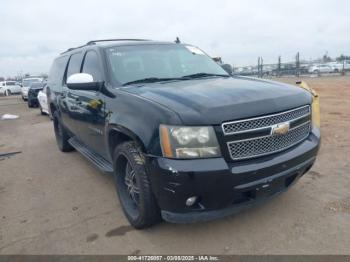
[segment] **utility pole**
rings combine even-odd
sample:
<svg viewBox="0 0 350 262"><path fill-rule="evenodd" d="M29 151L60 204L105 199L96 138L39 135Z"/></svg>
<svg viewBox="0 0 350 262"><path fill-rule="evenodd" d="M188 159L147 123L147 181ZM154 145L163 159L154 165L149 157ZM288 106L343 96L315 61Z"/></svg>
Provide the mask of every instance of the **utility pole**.
<svg viewBox="0 0 350 262"><path fill-rule="evenodd" d="M278 68L277 75L279 78L281 75L281 56L279 56L278 59L278 66L277 70Z"/></svg>
<svg viewBox="0 0 350 262"><path fill-rule="evenodd" d="M258 77L262 78L263 76L263 59L262 57L258 57Z"/></svg>
<svg viewBox="0 0 350 262"><path fill-rule="evenodd" d="M295 73L297 74L295 74L298 78L300 75L300 57L299 52L297 52L296 57L296 71Z"/></svg>

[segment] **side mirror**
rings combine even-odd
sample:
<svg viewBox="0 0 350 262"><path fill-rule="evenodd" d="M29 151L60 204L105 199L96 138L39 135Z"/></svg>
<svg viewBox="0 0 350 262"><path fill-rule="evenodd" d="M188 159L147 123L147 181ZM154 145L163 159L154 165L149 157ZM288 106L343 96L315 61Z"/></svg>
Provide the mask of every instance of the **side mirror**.
<svg viewBox="0 0 350 262"><path fill-rule="evenodd" d="M94 82L92 75L84 73L77 73L68 77L67 82L67 86L69 89L76 90L96 91L100 91L102 84L103 86L103 82Z"/></svg>
<svg viewBox="0 0 350 262"><path fill-rule="evenodd" d="M222 64L221 67L230 75L234 74L233 73L233 69L231 65L229 64Z"/></svg>

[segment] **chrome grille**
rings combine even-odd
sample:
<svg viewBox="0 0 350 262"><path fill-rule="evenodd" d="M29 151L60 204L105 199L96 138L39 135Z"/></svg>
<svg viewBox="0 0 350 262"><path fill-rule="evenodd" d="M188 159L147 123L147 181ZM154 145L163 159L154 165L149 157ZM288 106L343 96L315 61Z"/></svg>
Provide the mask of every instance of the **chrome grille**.
<svg viewBox="0 0 350 262"><path fill-rule="evenodd" d="M309 105L298 108L277 114L276 114L230 122L222 124L222 128L225 135L230 137L227 143L229 154L233 160L239 160L257 157L270 154L284 150L306 139L310 133L311 127L311 109ZM277 132L277 128L283 124L287 124L287 130L284 132ZM288 125L291 128L288 130Z"/></svg>
<svg viewBox="0 0 350 262"><path fill-rule="evenodd" d="M222 124L222 128L225 135L228 135L254 129L271 126L275 124L286 122L297 119L310 114L311 110L309 105L277 114L260 117L242 120L224 123Z"/></svg>
<svg viewBox="0 0 350 262"><path fill-rule="evenodd" d="M229 151L232 159L235 160L245 159L269 154L281 151L286 149L302 141L308 137L310 131L311 125L310 121L305 123L290 130L287 134L283 135L274 135L257 138L253 139L231 142L228 143Z"/></svg>

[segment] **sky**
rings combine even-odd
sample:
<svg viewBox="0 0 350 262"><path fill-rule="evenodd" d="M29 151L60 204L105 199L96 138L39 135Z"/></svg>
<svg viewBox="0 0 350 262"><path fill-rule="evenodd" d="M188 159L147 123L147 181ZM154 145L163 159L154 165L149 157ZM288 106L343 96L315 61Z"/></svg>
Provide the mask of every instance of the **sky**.
<svg viewBox="0 0 350 262"><path fill-rule="evenodd" d="M255 65L259 56L263 57L265 63L276 63L280 54L283 61L293 61L298 50L302 59L319 58L327 52L332 58L341 54L350 55L350 0L294 0L290 1L274 0L203 0L199 1L185 0L168 1L164 0L100 0L96 1L50 0L1 0L0 17L0 76L11 76L27 73L35 74L48 72L54 58L60 53L71 47L78 46L94 39L117 38L141 38L166 41L174 41L177 36L184 42L198 46L212 56L221 56L225 62L238 66L243 65Z"/></svg>

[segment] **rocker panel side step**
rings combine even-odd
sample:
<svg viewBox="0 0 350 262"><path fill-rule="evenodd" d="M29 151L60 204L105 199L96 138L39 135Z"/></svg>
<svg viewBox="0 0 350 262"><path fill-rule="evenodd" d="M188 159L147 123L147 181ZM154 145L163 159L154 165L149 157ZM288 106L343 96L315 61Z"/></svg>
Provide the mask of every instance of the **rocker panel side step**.
<svg viewBox="0 0 350 262"><path fill-rule="evenodd" d="M111 163L104 158L98 154L94 152L81 142L75 137L71 137L68 141L73 147L95 165L103 172L107 174L112 174L113 172L113 167Z"/></svg>

